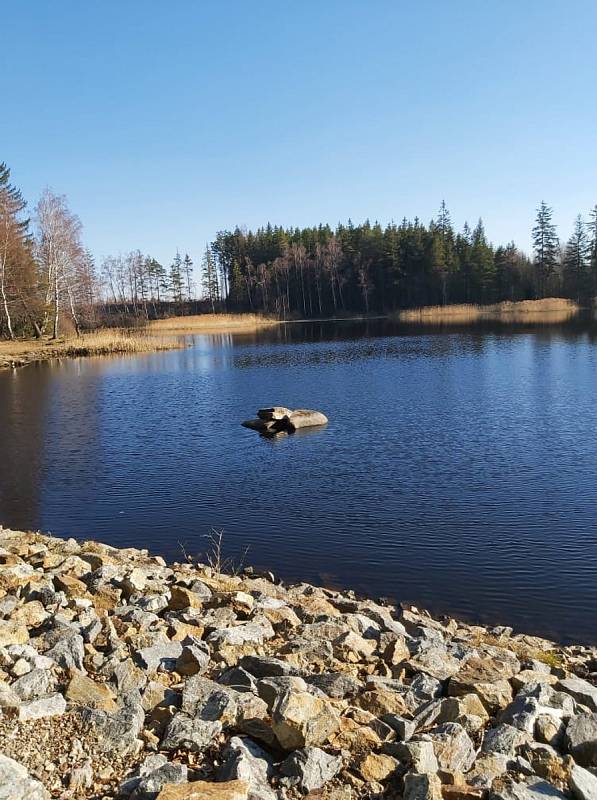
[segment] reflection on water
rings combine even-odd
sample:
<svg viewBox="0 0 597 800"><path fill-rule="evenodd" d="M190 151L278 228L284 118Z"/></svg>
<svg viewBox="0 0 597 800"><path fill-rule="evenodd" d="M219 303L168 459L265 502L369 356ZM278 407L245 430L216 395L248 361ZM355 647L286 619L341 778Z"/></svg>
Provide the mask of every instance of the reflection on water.
<svg viewBox="0 0 597 800"><path fill-rule="evenodd" d="M594 621L597 610L597 403L597 325L584 318L556 327L490 325L446 328L397 325L384 320L283 325L254 333L189 337L189 349L131 357L74 360L0 373L0 522L17 527L48 529L60 534L99 538L114 544L146 546L171 558L204 551L209 528L224 529L226 555L239 555L249 546L248 562L272 569L285 577L347 586L483 621L502 622L569 641L597 639ZM319 408L331 419L327 427L267 440L239 426L256 408L272 404Z"/></svg>

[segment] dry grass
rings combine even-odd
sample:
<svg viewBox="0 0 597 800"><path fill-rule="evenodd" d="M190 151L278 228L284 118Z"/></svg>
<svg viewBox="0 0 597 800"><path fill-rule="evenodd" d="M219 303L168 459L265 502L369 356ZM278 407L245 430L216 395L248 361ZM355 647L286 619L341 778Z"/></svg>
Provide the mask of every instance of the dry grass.
<svg viewBox="0 0 597 800"><path fill-rule="evenodd" d="M175 339L150 335L144 330L123 330L107 329L102 331L85 334L79 337L67 337L56 340L49 339L8 341L0 342L0 368L22 366L30 363L66 357L97 356L104 355L145 353L179 348L183 345Z"/></svg>
<svg viewBox="0 0 597 800"><path fill-rule="evenodd" d="M560 298L546 298L539 300L530 300L515 302L506 302L490 305L463 304L443 306L431 306L398 312L396 316L401 322L408 322L452 324L462 324L483 321L550 323L565 321L573 316L579 311L579 307L571 300Z"/></svg>
<svg viewBox="0 0 597 800"><path fill-rule="evenodd" d="M163 333L188 333L210 331L222 332L240 330L254 330L278 324L279 320L261 315L249 313L245 314L207 314L175 317L149 322L148 330Z"/></svg>

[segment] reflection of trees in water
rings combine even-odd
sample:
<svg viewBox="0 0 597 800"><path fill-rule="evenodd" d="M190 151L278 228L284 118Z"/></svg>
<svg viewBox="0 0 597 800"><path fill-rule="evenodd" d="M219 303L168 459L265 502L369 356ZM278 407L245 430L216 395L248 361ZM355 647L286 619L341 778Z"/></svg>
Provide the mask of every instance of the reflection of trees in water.
<svg viewBox="0 0 597 800"><path fill-rule="evenodd" d="M42 480L45 432L47 420L49 370L43 366L33 366L0 374L0 523L22 529L37 529L40 524L40 497Z"/></svg>

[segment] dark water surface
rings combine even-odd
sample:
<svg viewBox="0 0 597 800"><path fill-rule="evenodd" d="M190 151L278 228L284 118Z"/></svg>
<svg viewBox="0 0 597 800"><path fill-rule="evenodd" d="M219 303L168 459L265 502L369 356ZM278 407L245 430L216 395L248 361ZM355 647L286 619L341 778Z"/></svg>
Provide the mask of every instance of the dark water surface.
<svg viewBox="0 0 597 800"><path fill-rule="evenodd" d="M296 324L248 336L196 336L189 349L134 357L71 360L0 373L0 522L7 526L99 539L117 545L145 546L167 557L181 560L181 542L189 554L203 552L210 527L223 528L226 554L237 557L248 546L247 562L274 570L283 577L350 587L371 595L383 595L474 620L514 625L518 629L570 641L597 641L597 329L593 322L529 329L408 330L383 321L361 323ZM274 404L322 409L331 419L325 430L268 441L238 425L260 406Z"/></svg>

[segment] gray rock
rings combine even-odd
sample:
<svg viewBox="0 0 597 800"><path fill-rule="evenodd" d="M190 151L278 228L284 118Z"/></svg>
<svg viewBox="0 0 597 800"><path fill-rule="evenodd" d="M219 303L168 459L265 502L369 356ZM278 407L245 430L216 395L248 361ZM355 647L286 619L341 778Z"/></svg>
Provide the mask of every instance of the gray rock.
<svg viewBox="0 0 597 800"><path fill-rule="evenodd" d="M81 712L81 716L86 723L94 726L97 732L97 738L102 750L106 752L113 750L117 752L127 752L135 749L138 745L138 736L142 729L145 715L143 709L140 705L132 703L125 705L114 714L103 711L84 708Z"/></svg>
<svg viewBox="0 0 597 800"><path fill-rule="evenodd" d="M342 767L342 757L330 755L318 747L309 747L304 749L293 752L279 767L280 773L291 779L291 785L296 785L301 792L307 793L321 788L337 774Z"/></svg>
<svg viewBox="0 0 597 800"><path fill-rule="evenodd" d="M217 775L219 781L243 780L249 785L249 797L258 800L275 800L276 795L269 786L268 780L273 772L273 760L265 750L249 738L235 736L230 741L224 753L224 761Z"/></svg>
<svg viewBox="0 0 597 800"><path fill-rule="evenodd" d="M151 772L141 779L130 795L131 800L155 800L162 788L167 784L178 784L187 782L187 774L188 770L186 765L177 763L170 762L164 764Z"/></svg>
<svg viewBox="0 0 597 800"><path fill-rule="evenodd" d="M597 800L597 777L592 773L580 766L574 765L571 770L569 783L572 793L577 800Z"/></svg>
<svg viewBox="0 0 597 800"><path fill-rule="evenodd" d="M440 681L423 673L419 673L412 681L409 688L404 697L407 706L412 713L416 713L421 706L426 703L441 696L442 692L442 685Z"/></svg>
<svg viewBox="0 0 597 800"><path fill-rule="evenodd" d="M326 694L328 697L340 699L353 696L362 690L362 684L356 679L343 673L337 672L333 673L329 672L305 676L306 682L316 687Z"/></svg>
<svg viewBox="0 0 597 800"><path fill-rule="evenodd" d="M62 694L56 693L49 696L23 702L18 709L18 717L20 721L34 720L48 717L59 716L65 713L66 709L66 701Z"/></svg>
<svg viewBox="0 0 597 800"><path fill-rule="evenodd" d="M293 665L287 662L277 658L261 656L246 655L241 658L239 664L241 667L256 678L260 679L270 677L294 675L299 674L297 668Z"/></svg>
<svg viewBox="0 0 597 800"><path fill-rule="evenodd" d="M438 771L439 767L434 750L433 743L429 740L421 740L402 743L395 743L384 746L384 751L396 757L415 773L434 774Z"/></svg>
<svg viewBox="0 0 597 800"><path fill-rule="evenodd" d="M149 672L154 672L160 670L170 672L175 670L178 658L181 656L183 649L182 643L165 639L160 639L150 646L139 650L137 654L140 664Z"/></svg>
<svg viewBox="0 0 597 800"><path fill-rule="evenodd" d="M183 713L178 713L173 716L168 725L161 743L162 749L171 751L184 748L192 752L201 752L207 748L222 729L221 723L217 721L207 721L197 718L193 719Z"/></svg>
<svg viewBox="0 0 597 800"><path fill-rule="evenodd" d="M530 737L522 731L510 725L504 724L500 724L495 727L491 728L486 731L482 746L482 751L486 753L497 753L509 756L515 756L519 747L529 741Z"/></svg>
<svg viewBox="0 0 597 800"><path fill-rule="evenodd" d="M0 709L15 709L21 704L21 697L14 691L12 687L0 681Z"/></svg>
<svg viewBox="0 0 597 800"><path fill-rule="evenodd" d="M232 723L236 720L238 708L238 701L241 695L231 688L219 684L202 676L196 675L187 680L183 689L181 709L185 714L206 721L220 720L224 722Z"/></svg>
<svg viewBox="0 0 597 800"><path fill-rule="evenodd" d="M216 647L229 646L241 646L245 644L262 644L265 640L274 637L274 631L271 625L248 623L244 623L233 627L217 629L211 632L207 638L208 643L212 644Z"/></svg>
<svg viewBox="0 0 597 800"><path fill-rule="evenodd" d="M590 714L580 714L571 718L568 724L565 735L565 745L566 749L574 758L577 763L583 766L593 767L597 767L597 713Z"/></svg>
<svg viewBox="0 0 597 800"><path fill-rule="evenodd" d="M577 701L591 710L597 712L597 687L587 681L577 677L571 677L559 681L556 686L560 690L566 693L572 697Z"/></svg>
<svg viewBox="0 0 597 800"><path fill-rule="evenodd" d="M0 753L0 800L49 800L50 796L48 792L40 782L30 777L27 769L16 761Z"/></svg>
<svg viewBox="0 0 597 800"><path fill-rule="evenodd" d="M534 730L535 723L539 714L539 702L533 697L529 697L519 694L497 717L498 722L507 724L527 733L532 734Z"/></svg>
<svg viewBox="0 0 597 800"><path fill-rule="evenodd" d="M83 661L85 653L84 648L84 641L82 636L70 629L58 629L46 636L46 642L50 644L49 649L45 651L45 656L51 658L56 664L64 669L72 669L83 670Z"/></svg>
<svg viewBox="0 0 597 800"><path fill-rule="evenodd" d="M403 800L441 800L442 796L440 779L433 773L422 774L414 773L407 773L404 778Z"/></svg>
<svg viewBox="0 0 597 800"><path fill-rule="evenodd" d="M43 669L33 669L28 673L17 679L11 686L12 691L16 694L23 700L32 700L52 693L56 685L56 679L50 671Z"/></svg>
<svg viewBox="0 0 597 800"><path fill-rule="evenodd" d="M210 657L210 651L208 645L204 642L200 640L195 640L191 642L183 642L183 647L182 652L176 662L176 671L180 674L186 676L190 676L204 673L209 665Z"/></svg>
<svg viewBox="0 0 597 800"><path fill-rule="evenodd" d="M450 771L467 772L475 760L476 752L472 741L462 726L457 723L446 723L435 728L427 734L432 742L436 758L441 769Z"/></svg>
<svg viewBox="0 0 597 800"><path fill-rule="evenodd" d="M256 692L257 684L255 677L240 666L227 668L218 678L218 683L228 686L240 692Z"/></svg>
<svg viewBox="0 0 597 800"><path fill-rule="evenodd" d="M537 778L529 777L526 782L505 781L503 787L498 790L493 790L490 794L490 800L565 800L566 795L564 794L549 782Z"/></svg>
<svg viewBox="0 0 597 800"><path fill-rule="evenodd" d="M381 720L391 727L396 733L399 740L405 742L411 739L415 732L416 727L414 722L398 715L389 713L382 716Z"/></svg>

